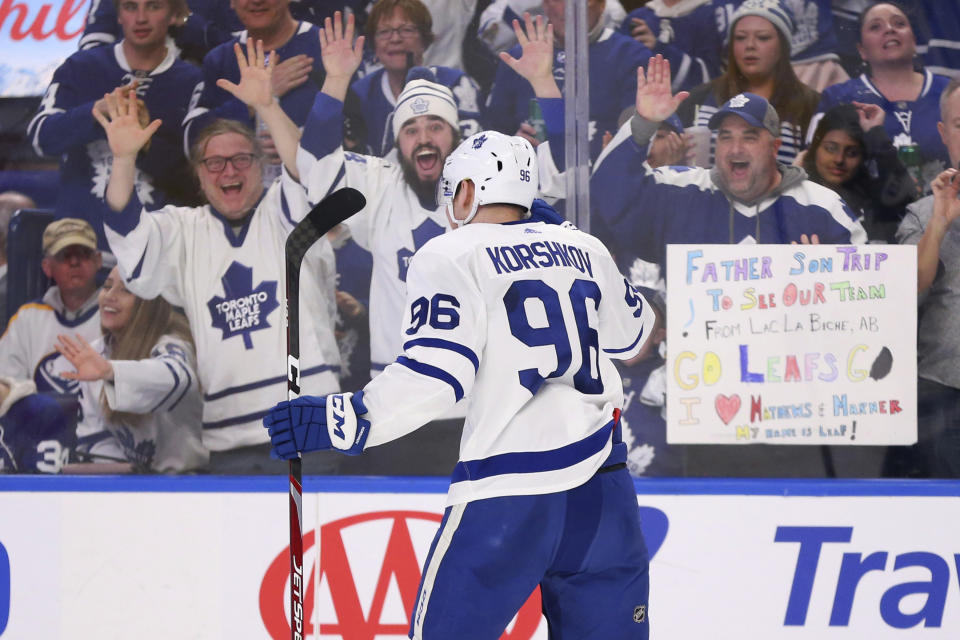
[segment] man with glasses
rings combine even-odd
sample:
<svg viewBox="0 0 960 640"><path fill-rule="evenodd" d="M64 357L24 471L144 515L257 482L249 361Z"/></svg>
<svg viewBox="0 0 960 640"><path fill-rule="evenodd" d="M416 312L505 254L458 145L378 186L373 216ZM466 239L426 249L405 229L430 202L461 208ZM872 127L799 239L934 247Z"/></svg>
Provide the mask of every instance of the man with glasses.
<svg viewBox="0 0 960 640"><path fill-rule="evenodd" d="M353 96L348 97L345 106L348 118L362 121L361 131L365 131L365 140L352 140L359 144L362 152L382 158L394 148L394 137L390 119L405 84L408 71L413 67L423 65L425 52L434 40L432 15L421 0L378 0L371 10L366 26L367 41L372 42L375 58L383 67L350 84ZM466 138L480 130L479 90L476 82L461 70L442 66L431 66L436 82L450 89L457 105L460 137Z"/></svg>
<svg viewBox="0 0 960 640"><path fill-rule="evenodd" d="M249 40L262 41L265 52L275 52L277 62L272 79L272 89L285 113L299 126L303 126L321 82L323 71L320 61L320 48L317 27L308 22L295 20L290 11L290 0L232 0L231 5L245 28L234 38L215 47L203 58L203 79L196 85L189 112L184 121L184 150L187 155L199 132L216 119L223 118L239 121L254 129L261 140L265 153L266 185L279 174L281 161L268 132L256 121L253 111L245 104L217 85L216 80L221 79L240 82L240 71L234 51L235 42L245 46Z"/></svg>
<svg viewBox="0 0 960 640"><path fill-rule="evenodd" d="M6 331L0 339L0 375L21 380L32 380L40 392L77 393L78 383L58 376L62 371L72 371L73 367L55 349L58 334L80 335L87 341L97 340L101 335L97 291L96 274L101 265L101 256L97 249L97 237L90 224L78 218L63 218L48 224L42 238L43 258L41 264L44 274L54 282L41 299L23 304L11 318Z"/></svg>
<svg viewBox="0 0 960 640"><path fill-rule="evenodd" d="M204 392L203 443L211 452L210 471L224 473L284 473L287 464L269 458L269 444L258 422L271 406L286 396L285 350L284 309L284 243L291 229L309 210L303 189L286 172L266 191L262 185L263 151L252 130L235 120L217 120L199 133L190 155L197 179L208 204L202 207L168 207L156 212L146 212L132 187L132 162L139 150L149 141L156 123L143 128L132 114L130 102L111 98L107 116L97 115L106 131L114 159L103 209L107 236L129 290L146 300L160 295L186 312L197 351L197 372ZM307 393L329 393L338 389L339 356L333 333L335 271L330 243L321 240L307 255L300 282L301 385ZM309 473L330 473L334 459L322 458L304 469ZM266 91L271 108L282 113L279 102ZM263 65L264 55L260 48L258 61Z"/></svg>

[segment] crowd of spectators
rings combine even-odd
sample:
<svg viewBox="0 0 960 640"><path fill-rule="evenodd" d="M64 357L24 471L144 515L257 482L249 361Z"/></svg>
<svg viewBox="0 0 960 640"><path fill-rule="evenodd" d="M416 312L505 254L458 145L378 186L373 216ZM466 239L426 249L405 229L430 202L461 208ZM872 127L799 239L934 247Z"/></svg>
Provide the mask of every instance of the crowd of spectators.
<svg viewBox="0 0 960 640"><path fill-rule="evenodd" d="M27 131L36 154L60 159L55 218L41 238L42 271L53 283L41 300L23 303L0 338L0 470L277 473L286 465L271 459L261 417L285 395L284 238L312 205L342 185L360 189L368 205L310 250L301 283L301 382L305 393L322 394L360 385L400 357L415 375L434 375L406 356L424 347L402 339L407 265L418 248L450 227L434 199L444 160L460 140L485 129L523 136L536 147L544 197L564 204L565 0L93 0L80 48L59 67ZM881 471L892 476L960 476L960 382L954 373L958 352L952 318L960 273L960 244L951 223L959 216L960 110L960 77L960 5L926 0L879 2L864 0L587 0L592 231L610 248L622 272L660 306L666 293L666 243L903 243L918 244L920 444L891 449ZM637 475L686 474L683 449L665 443L665 335L661 329L640 356L622 366L630 470ZM315 455L306 472L443 474L456 462L461 407L447 419L358 463ZM32 203L19 194L0 194L0 207L28 209Z"/></svg>

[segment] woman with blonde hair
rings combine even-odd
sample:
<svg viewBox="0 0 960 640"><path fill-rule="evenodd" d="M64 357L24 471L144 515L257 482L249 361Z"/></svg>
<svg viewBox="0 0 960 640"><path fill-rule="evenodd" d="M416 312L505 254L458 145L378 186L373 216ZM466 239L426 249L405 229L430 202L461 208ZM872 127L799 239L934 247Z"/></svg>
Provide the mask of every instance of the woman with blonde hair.
<svg viewBox="0 0 960 640"><path fill-rule="evenodd" d="M80 381L80 417L77 433L77 454L80 459L92 462L127 462L134 472L180 472L200 468L208 462L209 454L201 441L201 397L195 369L195 352L186 318L161 297L145 301L127 290L117 269L113 268L98 296L103 337L89 344L79 336L74 339L61 334L57 348L77 371L64 373L63 377Z"/></svg>

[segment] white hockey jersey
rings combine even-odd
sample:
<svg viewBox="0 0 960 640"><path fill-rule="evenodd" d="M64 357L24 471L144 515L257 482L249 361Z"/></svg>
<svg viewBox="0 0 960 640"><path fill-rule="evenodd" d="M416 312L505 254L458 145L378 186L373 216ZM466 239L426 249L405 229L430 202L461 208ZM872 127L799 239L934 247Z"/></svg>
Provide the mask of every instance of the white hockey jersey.
<svg viewBox="0 0 960 640"><path fill-rule="evenodd" d="M133 197L124 211L104 213L107 237L129 290L146 299L161 295L174 306L182 307L189 321L196 347L199 379L203 390L203 443L213 452L268 442L260 420L275 403L286 399L286 345L283 316L285 308L284 243L292 227L309 211L303 190L285 171L265 194L254 211L238 230L209 205L195 208L170 206L155 212L146 212ZM335 265L331 246L323 238L309 251L301 270L300 295L301 385L305 393L324 394L338 390L339 356L333 334Z"/></svg>
<svg viewBox="0 0 960 640"><path fill-rule="evenodd" d="M608 251L597 239L575 229L541 223L523 222L503 225L474 223L429 241L413 258L409 272L407 304L402 329L403 355L366 386L364 399L372 425L366 446L375 446L406 434L448 409L463 396L468 398L467 416L460 448L460 460L452 475L447 505L498 496L550 493L579 486L593 475L611 453L614 410L622 404L622 382L610 358L626 359L635 356L652 330L655 313L618 271Z"/></svg>
<svg viewBox="0 0 960 640"><path fill-rule="evenodd" d="M340 144L342 125L342 103L322 93L317 98L304 130L297 156L297 167L310 202L317 202L335 189L346 186L358 189L366 199L366 207L345 222L355 242L373 255L373 269L370 286L369 307L372 376L376 375L401 352L401 342L398 335L406 294L406 280L409 262L416 251L430 239L445 232L449 227L442 210L425 207L407 183L399 166L379 158L345 152Z"/></svg>
<svg viewBox="0 0 960 640"><path fill-rule="evenodd" d="M192 345L175 336L166 334L159 339L148 358L136 361L113 360L114 381L85 381L80 383L80 420L77 427L78 451L96 456L106 456L110 459L131 461L138 471L180 472L203 467L209 461L209 454L201 441L201 425L202 403ZM134 426L106 421L102 411L101 391L112 410L143 415L143 420ZM102 337L90 346L109 360L111 351Z"/></svg>
<svg viewBox="0 0 960 640"><path fill-rule="evenodd" d="M10 319L5 332L0 340L0 376L33 380L39 392L46 392L76 394L78 389L78 382L59 377L61 372L74 370L69 362L55 350L58 335L65 334L71 337L78 334L90 343L101 337L98 297L95 292L76 312L68 312L64 306L58 288L54 286L48 289L42 299L22 305Z"/></svg>

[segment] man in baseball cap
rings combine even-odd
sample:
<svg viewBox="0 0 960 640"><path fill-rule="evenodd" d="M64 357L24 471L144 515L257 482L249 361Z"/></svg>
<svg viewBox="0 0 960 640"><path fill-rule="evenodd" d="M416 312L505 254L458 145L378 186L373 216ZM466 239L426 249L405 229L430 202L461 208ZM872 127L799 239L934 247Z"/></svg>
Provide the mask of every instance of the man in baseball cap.
<svg viewBox="0 0 960 640"><path fill-rule="evenodd" d="M54 282L41 299L23 304L11 318L6 331L0 339L0 375L20 379L32 379L36 384L37 390L64 393L76 393L77 384L59 377L58 372L72 369L54 349L59 334L79 335L91 342L100 336L100 330L96 274L102 263L102 258L97 248L96 233L87 221L76 218L62 218L49 224L42 235L42 248L44 255L41 265L44 274Z"/></svg>
<svg viewBox="0 0 960 640"><path fill-rule="evenodd" d="M782 174L778 168L777 153L781 143L779 135L780 125L776 111L763 97L750 93L740 93L729 100L709 119L709 127L716 132L715 162L718 184L736 200L746 203L753 203L779 186Z"/></svg>

